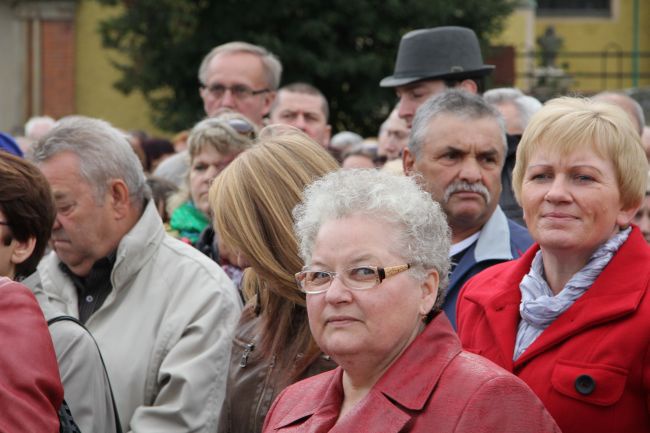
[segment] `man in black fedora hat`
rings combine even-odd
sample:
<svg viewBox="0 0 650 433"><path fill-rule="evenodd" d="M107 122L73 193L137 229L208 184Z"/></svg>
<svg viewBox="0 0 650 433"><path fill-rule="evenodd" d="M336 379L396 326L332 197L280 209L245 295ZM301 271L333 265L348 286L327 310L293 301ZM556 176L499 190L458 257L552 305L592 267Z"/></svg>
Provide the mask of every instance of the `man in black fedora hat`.
<svg viewBox="0 0 650 433"><path fill-rule="evenodd" d="M481 93L483 86L483 79L494 70L494 65L484 65L477 36L470 28L447 26L412 31L405 34L400 42L393 75L384 78L380 83L381 87L395 88L399 101L399 116L404 118L410 127L417 108L431 96L452 87L461 88L471 93Z"/></svg>

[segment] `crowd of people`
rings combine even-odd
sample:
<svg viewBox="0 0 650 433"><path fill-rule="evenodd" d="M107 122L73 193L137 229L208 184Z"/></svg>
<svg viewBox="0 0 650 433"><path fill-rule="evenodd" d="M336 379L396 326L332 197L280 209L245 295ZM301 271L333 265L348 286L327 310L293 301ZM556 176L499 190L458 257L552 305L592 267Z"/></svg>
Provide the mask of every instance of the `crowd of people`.
<svg viewBox="0 0 650 433"><path fill-rule="evenodd" d="M217 46L206 55L197 70L206 118L169 140L117 129L103 120L74 115L56 120L46 117L29 119L23 137L0 136L0 331L10 350L0 357L0 431L58 432L71 418L81 432L487 432L641 433L650 431L650 152L643 109L626 94L609 91L589 97L559 97L543 103L515 88L485 89L494 66L484 64L476 33L460 26L409 31L400 40L393 73L377 85L395 90L398 101L371 139L347 130L332 134L327 97L310 83L283 84L281 60L264 47L238 41Z"/></svg>

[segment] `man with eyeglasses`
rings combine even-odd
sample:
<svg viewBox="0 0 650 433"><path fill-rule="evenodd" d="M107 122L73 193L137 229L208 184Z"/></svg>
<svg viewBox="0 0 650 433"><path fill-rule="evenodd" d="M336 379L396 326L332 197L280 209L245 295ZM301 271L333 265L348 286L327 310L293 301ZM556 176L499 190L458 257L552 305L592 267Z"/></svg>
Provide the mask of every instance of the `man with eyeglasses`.
<svg viewBox="0 0 650 433"><path fill-rule="evenodd" d="M259 127L263 127L267 115L275 98L281 78L282 66L278 58L263 47L244 42L236 41L220 45L214 48L203 58L198 71L199 91L207 117L213 117L222 112L229 110L241 113ZM189 169L187 152L183 151L164 160L154 172L155 176L165 178L181 188L185 181L185 176Z"/></svg>
<svg viewBox="0 0 650 433"><path fill-rule="evenodd" d="M198 75L200 84L200 93L207 116L212 117L224 108L239 112L247 117L259 126L263 126L264 118L269 112L281 79L282 66L278 58L263 47L243 42L236 41L227 43L214 48L205 56L200 66Z"/></svg>

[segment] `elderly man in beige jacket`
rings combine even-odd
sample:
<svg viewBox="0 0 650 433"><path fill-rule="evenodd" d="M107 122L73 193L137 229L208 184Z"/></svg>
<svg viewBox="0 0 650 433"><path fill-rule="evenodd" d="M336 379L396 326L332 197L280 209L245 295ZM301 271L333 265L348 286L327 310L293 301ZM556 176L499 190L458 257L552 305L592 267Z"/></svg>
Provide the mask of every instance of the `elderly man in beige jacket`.
<svg viewBox="0 0 650 433"><path fill-rule="evenodd" d="M140 163L122 134L105 122L76 116L62 122L34 146L33 159L50 183L57 209L52 238L53 251L40 262L31 286L35 290L42 290L55 307L78 318L94 335L104 356L124 431L165 433L178 432L205 432L213 430L224 396L231 337L241 308L236 289L220 267L199 252L167 235L153 203L150 199Z"/></svg>

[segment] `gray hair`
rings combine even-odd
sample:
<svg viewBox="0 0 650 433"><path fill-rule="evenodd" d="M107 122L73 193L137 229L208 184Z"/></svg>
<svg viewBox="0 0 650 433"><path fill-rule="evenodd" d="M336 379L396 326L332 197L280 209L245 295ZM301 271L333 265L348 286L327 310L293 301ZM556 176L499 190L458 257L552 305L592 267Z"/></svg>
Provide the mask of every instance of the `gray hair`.
<svg viewBox="0 0 650 433"><path fill-rule="evenodd" d="M213 58L222 53L238 53L242 52L257 55L262 62L266 77L267 84L270 89L274 91L278 89L281 79L282 69L282 65L278 57L263 47L245 42L235 41L220 45L212 49L203 59L199 68L198 75L199 80L202 84L206 85L209 64Z"/></svg>
<svg viewBox="0 0 650 433"><path fill-rule="evenodd" d="M506 131L504 119L498 110L489 104L480 96L458 89L450 89L429 99L419 107L414 117L408 147L411 153L415 159L419 158L424 143L426 139L430 123L439 115L446 114L467 119L474 120L485 118L493 118L498 124L502 132L502 138L504 154L507 150Z"/></svg>
<svg viewBox="0 0 650 433"><path fill-rule="evenodd" d="M24 126L24 133L27 138L36 139L41 138L37 134L44 129L48 131L56 125L56 121L52 117L48 116L34 116L27 121Z"/></svg>
<svg viewBox="0 0 650 433"><path fill-rule="evenodd" d="M109 181L117 178L123 180L127 186L129 191L131 202L140 206L150 196L142 166L125 135L105 121L81 116L70 116L59 121L54 129L35 144L33 148L32 161L38 165L63 152L72 152L80 158L80 174L95 190L97 199L101 199L106 194Z"/></svg>
<svg viewBox="0 0 650 433"><path fill-rule="evenodd" d="M434 202L429 194L421 189L414 178L396 175L372 169L368 170L351 169L332 172L313 183L305 189L303 203L297 205L293 212L295 222L294 227L299 243L301 257L306 264L310 264L316 237L323 223L330 220L343 218L355 214L360 214L385 221L399 229L400 242L392 247L414 267L412 274L415 278L424 278L425 270L433 268L439 273L440 283L435 308L439 308L443 301L445 289L448 283L450 241L451 237L445 216L438 203Z"/></svg>
<svg viewBox="0 0 650 433"><path fill-rule="evenodd" d="M641 137L643 134L643 129L645 125L645 117L643 109L639 103L632 97L622 92L604 91L593 96L592 99L607 102L615 105L624 110L628 115L632 116L636 124L636 129Z"/></svg>
<svg viewBox="0 0 650 433"><path fill-rule="evenodd" d="M518 114L519 120L519 128L523 131L529 122L531 117L542 107L541 102L532 96L527 96L518 89L514 88L497 88L486 91L483 96L486 102L492 105L512 104L515 108Z"/></svg>

